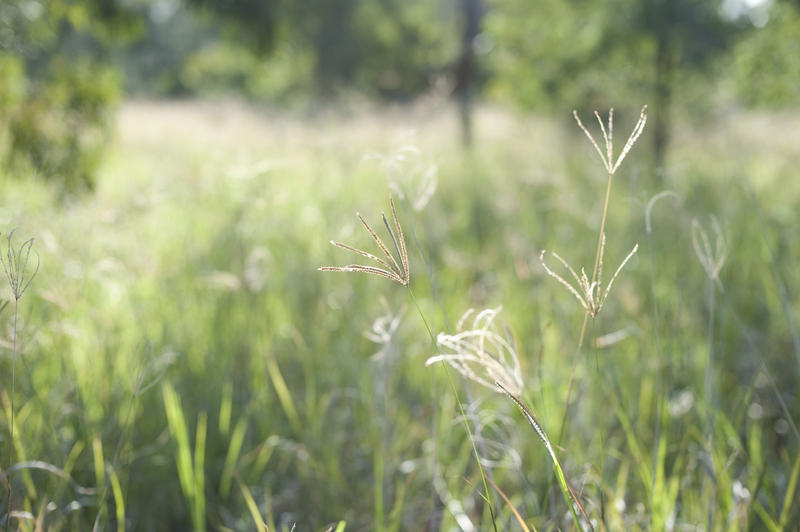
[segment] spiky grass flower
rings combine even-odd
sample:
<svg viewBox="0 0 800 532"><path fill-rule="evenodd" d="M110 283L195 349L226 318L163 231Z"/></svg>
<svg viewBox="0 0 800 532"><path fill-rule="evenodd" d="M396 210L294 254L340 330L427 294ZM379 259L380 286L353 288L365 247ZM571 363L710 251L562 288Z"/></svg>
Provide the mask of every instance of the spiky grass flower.
<svg viewBox="0 0 800 532"><path fill-rule="evenodd" d="M495 320L502 308L486 309L476 314L470 308L461 318L457 326L457 333L452 335L440 333L437 338L437 345L441 354L428 358L425 366L444 361L465 377L498 393L504 394L514 402L543 443L553 463L564 499L577 523L579 520L576 507L592 530L594 529L579 499L570 486L550 439L530 409L521 397L523 384L516 348L512 342L498 332ZM474 314L470 329L464 331L464 324Z"/></svg>
<svg viewBox="0 0 800 532"><path fill-rule="evenodd" d="M5 259L0 253L0 261L4 270L9 286L16 301L20 299L38 272L39 266L39 259L38 254L33 252L37 260L35 268L29 269L30 257L34 240L33 238L26 240L16 249L13 244L13 236L15 231L12 230L7 237L7 247Z"/></svg>
<svg viewBox="0 0 800 532"><path fill-rule="evenodd" d="M355 213L372 238L387 258L388 262L368 252L331 240L332 245L343 248L363 256L377 263L380 267L353 264L341 267L320 267L319 271L356 272L373 274L395 281L408 288L410 295L430 337L433 344L438 348L431 329L410 286L410 267L403 232L397 216L391 194L389 198L396 235L392 229L384 213L382 213L383 222L393 242L397 259L390 251L377 234L363 218L359 213ZM486 478L474 438L466 417L454 383L446 371L451 388L463 417L465 427L478 467L485 492L480 496L487 502L495 531L496 529L494 512L490 498ZM447 366L443 363L446 370Z"/></svg>
<svg viewBox="0 0 800 532"><path fill-rule="evenodd" d="M410 281L410 272L407 252L403 232L398 220L392 197L389 197L394 225L397 235L392 229L384 213L382 213L382 219L391 238L398 257L396 258L373 229L359 213L355 214L364 226L371 237L386 256L388 261L363 250L332 240L332 245L357 253L377 263L380 267L355 264L340 267L328 266L317 268L321 271L354 272L366 273L376 275L390 279L404 286L408 286Z"/></svg>
<svg viewBox="0 0 800 532"><path fill-rule="evenodd" d="M498 332L494 322L502 308L486 309L476 314L470 308L459 320L456 334L440 333L437 337L437 343L440 353L429 358L425 363L426 367L437 362L444 361L465 377L494 391L498 391L495 383L499 383L516 394L520 394L523 386L519 361L514 344ZM464 323L474 314L470 329L464 330Z"/></svg>
<svg viewBox="0 0 800 532"><path fill-rule="evenodd" d="M418 146L413 143L414 132L410 131L404 135L409 141L396 149L385 154L375 152L367 154L363 159L368 160L377 160L385 175L390 188L400 200L407 200L413 210L418 212L424 209L436 191L438 184L438 166L428 158Z"/></svg>
<svg viewBox="0 0 800 532"><path fill-rule="evenodd" d="M40 264L38 253L34 252L36 259L36 267L29 268L30 258L34 239L30 238L22 243L18 248L14 248L13 239L14 232L12 229L7 238L7 247L5 258L0 252L0 260L10 288L14 298L14 320L12 358L11 401L9 452L9 472L13 465L14 433L15 405L15 369L18 329L18 309L19 301L38 272ZM6 518L6 531L9 525L12 507L12 481L9 475L8 482L8 492ZM3 309L7 302L2 304Z"/></svg>
<svg viewBox="0 0 800 532"><path fill-rule="evenodd" d="M613 107L609 110L607 122L607 127L596 110L594 114L599 124L601 131L605 147L605 153L603 152L593 136L584 125L580 119L577 111L573 111L573 115L579 126L584 132L598 153L609 175L613 175L627 155L643 131L647 120L646 111L647 107L646 105L641 109L639 119L633 129L625 145L616 160L613 159Z"/></svg>
<svg viewBox="0 0 800 532"><path fill-rule="evenodd" d="M366 338L380 346L380 350L371 356L373 360L378 360L384 358L390 351L391 345L405 312L405 306L395 313L390 307L385 298L381 295L381 303L384 308L385 313L375 319L370 330L363 333Z"/></svg>
<svg viewBox="0 0 800 532"><path fill-rule="evenodd" d="M540 262L547 273L565 286L592 318L596 317L601 310L610 292L612 285L624 267L638 249L638 244L636 244L617 269L604 290L602 289L603 258L605 246L605 234L601 234L601 240L596 280L591 281L582 267L580 277L575 270L561 257L556 252L550 252L569 272L575 280L576 286L572 285L560 275L549 268L545 262L546 249L541 251Z"/></svg>
<svg viewBox="0 0 800 532"><path fill-rule="evenodd" d="M722 285L719 278L719 274L725 262L727 255L727 246L718 221L713 215L711 218L711 225L716 237L716 247L712 249L708 234L703 226L697 219L693 219L692 224L692 243L695 252L708 277L722 290Z"/></svg>

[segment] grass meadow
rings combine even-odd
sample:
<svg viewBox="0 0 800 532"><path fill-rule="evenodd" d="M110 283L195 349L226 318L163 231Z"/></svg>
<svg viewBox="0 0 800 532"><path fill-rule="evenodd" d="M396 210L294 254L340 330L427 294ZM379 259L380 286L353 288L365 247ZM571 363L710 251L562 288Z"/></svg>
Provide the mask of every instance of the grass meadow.
<svg viewBox="0 0 800 532"><path fill-rule="evenodd" d="M586 310L540 263L573 280L550 253L589 273L596 256L608 176L597 154L567 110L545 119L487 107L477 111L474 147L462 149L455 113L431 101L408 107L287 115L229 102L127 103L119 111L115 141L103 164L95 194L66 200L36 179L4 179L0 212L3 248L12 228L14 249L30 237L41 268L19 301L15 333L14 295L2 314L0 466L11 481L11 530L264 530L430 530L797 530L799 518L800 433L798 316L800 312L800 114L736 111L678 119L665 169L651 170L648 127L614 176L605 225L605 282L637 243L596 318L587 318L582 348L577 349ZM431 335L455 333L466 310L498 309L491 328L519 358L520 395L547 434L569 483L590 519L571 511L549 452L511 399L440 364L424 365L438 351ZM331 239L383 256L355 215L356 211L389 243L380 212L389 214L391 193L405 237L412 275L408 288L377 276L318 271L318 267L347 265L363 258L329 244ZM615 157L638 117L637 105L617 110ZM11 364L15 365L13 459L10 466ZM582 120L598 139L599 127L588 112ZM1 491L5 515L9 497L7 481Z"/></svg>

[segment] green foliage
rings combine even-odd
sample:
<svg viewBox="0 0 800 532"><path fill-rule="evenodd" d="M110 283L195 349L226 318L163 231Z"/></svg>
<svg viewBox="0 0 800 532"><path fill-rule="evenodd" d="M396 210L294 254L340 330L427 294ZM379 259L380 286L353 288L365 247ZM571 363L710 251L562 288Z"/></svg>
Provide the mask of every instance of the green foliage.
<svg viewBox="0 0 800 532"><path fill-rule="evenodd" d="M29 164L38 174L71 191L92 188L94 184L94 177L110 135L111 107L118 99L119 81L115 71L108 67L85 61L67 63L58 58L51 65L45 78L38 81L10 114L8 122L9 147L8 160L13 170L24 172L25 164Z"/></svg>
<svg viewBox="0 0 800 532"><path fill-rule="evenodd" d="M119 96L119 78L101 57L109 40L123 40L135 34L138 27L137 20L121 3L102 1L81 2L75 1L45 3L34 0L11 0L0 4L0 18L4 23L0 36L0 71L4 78L0 85L0 138L6 172L11 175L28 173L26 167L70 192L92 187L100 156L109 138L110 114Z"/></svg>
<svg viewBox="0 0 800 532"><path fill-rule="evenodd" d="M62 207L42 183L18 180L0 184L4 196L25 198L2 211L10 225L24 224L26 234L35 234L42 267L24 300L16 385L15 460L38 460L57 468L14 471L15 509L53 507L44 517L45 529L88 530L100 512L100 529L176 530L251 530L261 522L273 529L327 530L344 519L348 530L418 530L441 514L441 530L453 529L466 517L479 530L491 529L491 517L475 491L483 488L455 400L443 372L423 365L434 349L404 287L376 277L317 272L317 267L349 260L329 239L365 246L372 242L353 213L379 220L391 183L411 262L411 284L434 332L451 332L464 309L500 306L521 362L523 398L554 442L560 428L582 311L561 285L554 284L537 262L541 249L557 251L574 264L592 264L603 203L604 174L585 138L567 136L560 121L482 112L479 131L491 129L466 157L454 143L451 116L423 111L361 116L352 122L272 116L263 122L251 108L140 104L123 106L119 142L106 160L95 194ZM688 130L673 147L683 166L672 170L673 196L652 204L648 233L645 208L656 190L644 189L638 176L644 154L634 149L616 176L607 225L606 276L636 241L641 248L623 271L597 319L588 327L563 436L555 452L591 517L603 507L607 530L780 528L797 522L798 440L791 425L800 410L795 390L799 364L793 344L800 251L794 243L800 196L794 138L798 115L739 114ZM455 380L488 472L533 530L570 529L571 519L545 449L506 398ZM403 173L389 174L364 153L408 154L412 143L438 163L438 188L424 209L416 210ZM710 215L717 217L729 251L716 289L691 247L692 219L707 226ZM388 309L399 321L389 341L379 345L363 336ZM0 390L0 449L8 442L8 401ZM703 393L710 345L714 351L711 400ZM493 493L498 526L512 518L509 508ZM617 134L636 117L619 112ZM0 357L0 376L10 375L10 356ZM424 122L427 126L411 140L404 132ZM708 294L717 290L713 314Z"/></svg>
<svg viewBox="0 0 800 532"><path fill-rule="evenodd" d="M181 74L181 83L184 88L194 94L205 96L232 95L242 95L252 100L285 103L308 101L313 78L313 56L308 52L302 53L287 46L281 46L270 54L269 59L265 59L255 54L250 50L232 42L223 41L211 44L195 53L186 61Z"/></svg>
<svg viewBox="0 0 800 532"><path fill-rule="evenodd" d="M770 9L768 25L755 30L737 46L734 52L732 65L737 96L747 104L775 108L798 105L800 101L800 86L797 82L800 77L800 41L797 37L800 33L800 8L788 3L778 3Z"/></svg>
<svg viewBox="0 0 800 532"><path fill-rule="evenodd" d="M495 0L486 22L486 31L494 47L484 60L491 73L488 93L501 100L513 100L525 107L543 110L555 105L565 109L580 107L591 109L608 107L619 101L647 101L654 105L659 81L659 62L663 61L680 73L701 71L726 52L732 39L744 26L739 20L725 18L720 13L720 2L685 0L668 2L620 0L605 3L546 1L532 5L520 0ZM678 78L667 80L670 84L679 85Z"/></svg>
<svg viewBox="0 0 800 532"><path fill-rule="evenodd" d="M277 27L282 14L288 8L279 0L240 0L233 2L226 0L188 0L188 2L201 8L209 18L222 18L228 25L227 30L237 40L262 51L268 50L275 43Z"/></svg>
<svg viewBox="0 0 800 532"><path fill-rule="evenodd" d="M396 98L408 98L425 92L454 59L458 34L453 22L453 9L422 0L404 1L400 0L360 2L349 0L326 1L306 0L282 4L278 2L255 2L256 10L250 2L234 3L211 0L196 0L206 14L223 16L236 29L221 32L227 42L214 42L187 63L188 87L201 92L216 91L221 86L228 90L240 90L249 96L264 97L287 94L302 86L307 94L329 96L344 88L355 89L371 95ZM257 60L257 56L265 57L266 61Z"/></svg>

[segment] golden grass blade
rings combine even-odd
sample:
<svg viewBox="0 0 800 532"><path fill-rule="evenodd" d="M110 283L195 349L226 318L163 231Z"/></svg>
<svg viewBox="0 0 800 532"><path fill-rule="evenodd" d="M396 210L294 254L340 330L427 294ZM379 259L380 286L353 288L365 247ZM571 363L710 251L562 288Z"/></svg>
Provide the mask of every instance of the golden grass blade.
<svg viewBox="0 0 800 532"><path fill-rule="evenodd" d="M524 532L530 532L529 528L520 514L516 508L511 502L504 492L501 490L491 478L487 478L487 480L504 500L514 515L517 521L520 525ZM534 526L534 532L536 530Z"/></svg>

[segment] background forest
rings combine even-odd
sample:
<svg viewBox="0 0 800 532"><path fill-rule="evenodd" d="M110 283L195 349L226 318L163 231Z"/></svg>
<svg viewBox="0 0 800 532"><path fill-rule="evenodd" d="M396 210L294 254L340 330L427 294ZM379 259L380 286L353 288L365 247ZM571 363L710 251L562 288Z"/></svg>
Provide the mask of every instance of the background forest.
<svg viewBox="0 0 800 532"><path fill-rule="evenodd" d="M0 526L13 530L443 530L795 530L800 519L800 398L799 271L800 153L800 2L785 0L541 0L100 0L1 0L0 10L0 221L3 288L0 317ZM377 275L317 271L354 262L383 270Z"/></svg>

